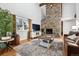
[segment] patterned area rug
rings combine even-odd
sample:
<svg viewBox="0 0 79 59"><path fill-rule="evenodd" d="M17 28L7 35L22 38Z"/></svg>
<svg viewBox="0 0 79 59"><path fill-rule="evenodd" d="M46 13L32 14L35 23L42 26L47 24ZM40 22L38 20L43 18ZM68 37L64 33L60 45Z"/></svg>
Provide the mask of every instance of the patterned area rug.
<svg viewBox="0 0 79 59"><path fill-rule="evenodd" d="M27 44L16 46L18 47L15 47L16 52L20 55L23 56L63 56L64 55L63 52L63 42L61 41L55 40L52 42L52 46L51 49L48 49L39 45L40 41L38 40L34 40L33 39L32 44L28 45Z"/></svg>

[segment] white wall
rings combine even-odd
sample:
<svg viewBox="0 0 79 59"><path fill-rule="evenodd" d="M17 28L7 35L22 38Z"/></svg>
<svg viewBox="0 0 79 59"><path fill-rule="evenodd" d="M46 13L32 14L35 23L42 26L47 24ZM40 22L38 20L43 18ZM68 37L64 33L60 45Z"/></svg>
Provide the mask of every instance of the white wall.
<svg viewBox="0 0 79 59"><path fill-rule="evenodd" d="M45 19L46 17L46 5L44 5L40 7L41 9L42 19Z"/></svg>
<svg viewBox="0 0 79 59"><path fill-rule="evenodd" d="M62 14L63 17L62 17L64 21L64 18L66 18L66 17L70 17L70 19L65 19L66 21L65 20L63 24L65 25L63 26L64 33L68 33L69 31L71 31L71 28L72 26L76 26L77 27L77 31L79 31L78 27L79 28L79 3L75 3L75 4L63 4L63 8L62 11L64 12ZM74 15L76 13L76 19L74 19ZM67 21L67 20L71 20L71 21ZM73 20L71 20L72 18ZM74 20L74 21L73 21Z"/></svg>
<svg viewBox="0 0 79 59"><path fill-rule="evenodd" d="M79 19L77 19L76 21L76 25L79 29Z"/></svg>
<svg viewBox="0 0 79 59"><path fill-rule="evenodd" d="M76 10L77 18L79 18L79 3L76 3Z"/></svg>
<svg viewBox="0 0 79 59"><path fill-rule="evenodd" d="M79 32L79 3L76 3L76 23L77 29Z"/></svg>
<svg viewBox="0 0 79 59"><path fill-rule="evenodd" d="M41 12L41 7L40 9L39 4L35 3L0 3L0 7L2 7L2 8L10 10L11 12L12 13L17 15L20 16L27 18L31 18L32 19L32 23L39 24L41 23L41 15L42 17Z"/></svg>
<svg viewBox="0 0 79 59"><path fill-rule="evenodd" d="M62 20L66 20L73 19L76 11L75 3L63 3L62 6Z"/></svg>
<svg viewBox="0 0 79 59"><path fill-rule="evenodd" d="M63 24L63 33L65 34L69 34L70 31L72 31L72 26L75 26L76 25L76 21L74 20L67 20L69 21L64 21Z"/></svg>
<svg viewBox="0 0 79 59"><path fill-rule="evenodd" d="M63 3L62 6L62 16L61 20L63 21L63 33L65 34L69 34L70 31L72 31L72 26L76 26L76 18L75 20L74 16L76 12L76 4L74 3Z"/></svg>

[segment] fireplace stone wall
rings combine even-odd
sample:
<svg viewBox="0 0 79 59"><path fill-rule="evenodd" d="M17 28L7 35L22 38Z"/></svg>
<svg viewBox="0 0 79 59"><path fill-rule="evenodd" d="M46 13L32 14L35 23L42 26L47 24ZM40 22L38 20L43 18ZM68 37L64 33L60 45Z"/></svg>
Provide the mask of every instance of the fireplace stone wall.
<svg viewBox="0 0 79 59"><path fill-rule="evenodd" d="M42 33L43 35L46 34L46 29L50 29L51 28L54 32L55 33L59 35L60 35L61 31L61 20L60 22L61 18L61 9L62 11L61 6L63 4L59 3L50 3L52 4L47 3L46 8L46 18L41 20L41 29L43 30Z"/></svg>

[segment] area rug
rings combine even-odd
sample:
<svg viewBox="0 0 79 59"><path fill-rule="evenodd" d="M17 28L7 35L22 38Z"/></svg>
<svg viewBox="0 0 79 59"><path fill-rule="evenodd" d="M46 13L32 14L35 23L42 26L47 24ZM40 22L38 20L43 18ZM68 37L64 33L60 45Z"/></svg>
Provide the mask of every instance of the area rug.
<svg viewBox="0 0 79 59"><path fill-rule="evenodd" d="M16 50L17 54L19 54L21 56L63 56L64 55L63 52L63 42L61 41L55 40L52 42L52 46L51 49L46 48L41 46L39 46L40 40L34 40L33 39L32 44L28 44L20 45L14 48Z"/></svg>

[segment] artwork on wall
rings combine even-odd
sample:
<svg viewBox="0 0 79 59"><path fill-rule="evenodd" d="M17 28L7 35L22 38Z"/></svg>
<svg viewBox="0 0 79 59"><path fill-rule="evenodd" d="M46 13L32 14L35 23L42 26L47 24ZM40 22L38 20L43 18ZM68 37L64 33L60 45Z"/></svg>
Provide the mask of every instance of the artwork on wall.
<svg viewBox="0 0 79 59"><path fill-rule="evenodd" d="M16 17L16 29L19 30L27 30L28 28L28 20L24 18L20 17Z"/></svg>

